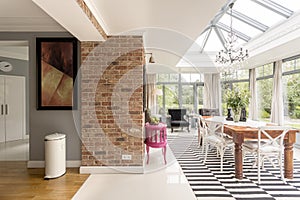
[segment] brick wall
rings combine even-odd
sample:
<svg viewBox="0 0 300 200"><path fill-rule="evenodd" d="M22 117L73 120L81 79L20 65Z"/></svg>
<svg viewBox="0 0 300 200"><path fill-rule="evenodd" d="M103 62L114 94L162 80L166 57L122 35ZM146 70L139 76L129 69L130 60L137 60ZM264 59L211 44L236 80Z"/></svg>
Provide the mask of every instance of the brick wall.
<svg viewBox="0 0 300 200"><path fill-rule="evenodd" d="M81 42L81 58L82 62L81 69L81 116L82 148L82 166L142 166L144 154L143 133L143 73L144 53L142 36L114 36L109 38L104 42ZM132 155L132 160L122 160L122 155Z"/></svg>

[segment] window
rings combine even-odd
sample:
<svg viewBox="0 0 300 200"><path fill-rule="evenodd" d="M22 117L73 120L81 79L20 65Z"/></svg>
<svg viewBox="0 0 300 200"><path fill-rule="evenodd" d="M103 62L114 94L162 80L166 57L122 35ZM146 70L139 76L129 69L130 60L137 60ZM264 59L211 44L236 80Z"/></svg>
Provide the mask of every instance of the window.
<svg viewBox="0 0 300 200"><path fill-rule="evenodd" d="M270 121L271 110L272 98L273 75L273 73L274 64L270 63L257 68L256 69L257 96L258 116L259 120L266 121Z"/></svg>
<svg viewBox="0 0 300 200"><path fill-rule="evenodd" d="M290 60L283 62L283 90L284 112L284 118L285 124L295 128L300 128L300 81L299 58L295 58L297 59Z"/></svg>
<svg viewBox="0 0 300 200"><path fill-rule="evenodd" d="M225 94L227 90L231 90L237 88L242 89L240 90L245 90L249 91L249 70L237 70L237 71L230 73L225 73L225 72L221 74L221 78L222 82L221 86L222 92L222 112L224 116L227 116L227 106L225 96ZM247 106L246 110L247 116L248 114L248 108Z"/></svg>
<svg viewBox="0 0 300 200"><path fill-rule="evenodd" d="M193 85L187 84L189 85L182 85L182 108L186 108L188 112L191 112L194 108L194 94Z"/></svg>
<svg viewBox="0 0 300 200"><path fill-rule="evenodd" d="M167 113L168 108L186 108L188 112L196 112L197 109L203 106L203 88L204 84L200 81L203 80L203 75L198 73L184 73L180 74L157 74L157 81L156 88L162 91L163 95L157 95L157 99L158 111L160 114Z"/></svg>

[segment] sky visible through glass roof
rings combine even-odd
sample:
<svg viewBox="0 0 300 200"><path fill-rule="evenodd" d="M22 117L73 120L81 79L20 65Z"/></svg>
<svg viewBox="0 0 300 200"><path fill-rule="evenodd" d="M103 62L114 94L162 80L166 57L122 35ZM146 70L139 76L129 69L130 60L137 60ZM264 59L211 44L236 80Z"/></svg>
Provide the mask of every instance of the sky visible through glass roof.
<svg viewBox="0 0 300 200"><path fill-rule="evenodd" d="M240 32L244 38L240 37L238 40L238 44L240 45L244 44L253 38L257 37L264 33L264 31L271 27L273 27L285 21L296 12L300 10L300 0L236 0L233 7L233 11L237 15L233 15L232 22L232 26L234 31ZM208 26L207 30L200 35L196 42L203 49L199 49L205 52L214 51L218 51L223 48L223 44L215 30L218 29L219 33L221 33L226 40L228 33L223 27L225 26L230 27L230 11L225 9L221 16L217 21L213 19L211 24ZM210 33L207 41L205 41L205 35ZM218 17L217 15L215 19Z"/></svg>

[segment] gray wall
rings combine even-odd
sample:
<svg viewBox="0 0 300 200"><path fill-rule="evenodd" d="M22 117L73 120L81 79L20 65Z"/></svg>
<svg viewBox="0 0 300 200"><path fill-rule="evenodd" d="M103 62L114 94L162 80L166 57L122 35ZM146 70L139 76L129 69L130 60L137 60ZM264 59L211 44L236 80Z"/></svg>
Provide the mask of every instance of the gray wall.
<svg viewBox="0 0 300 200"><path fill-rule="evenodd" d="M0 71L0 75L8 75L21 76L25 76L25 80L26 84L25 88L26 88L26 134L29 134L29 94L27 91L29 91L29 82L28 80L29 72L28 68L29 64L27 60L22 60L10 58L2 57L0 55L0 60L3 61L5 61L11 63L13 67L13 70L9 72L6 72Z"/></svg>
<svg viewBox="0 0 300 200"><path fill-rule="evenodd" d="M81 160L81 142L78 134L75 127L73 118L72 111L67 111L55 110L51 111L45 110L37 110L37 89L36 85L37 81L36 60L36 37L68 37L72 36L68 33L59 33L55 32L43 33L32 33L28 32L20 33L0 33L0 40L27 40L29 43L29 66L28 70L29 84L29 103L29 124L30 146L29 160L44 160L44 139L45 135L58 131L67 134L67 142L66 146L67 150L67 160Z"/></svg>

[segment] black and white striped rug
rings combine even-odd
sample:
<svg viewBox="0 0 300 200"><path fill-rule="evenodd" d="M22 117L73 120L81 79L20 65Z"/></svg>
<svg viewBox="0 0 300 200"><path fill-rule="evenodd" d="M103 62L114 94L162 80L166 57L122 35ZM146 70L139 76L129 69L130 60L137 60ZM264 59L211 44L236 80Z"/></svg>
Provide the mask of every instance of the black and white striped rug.
<svg viewBox="0 0 300 200"><path fill-rule="evenodd" d="M296 160L294 162L294 179L287 181L286 185L280 178L279 168L274 168L271 163L265 162L265 169L261 171L261 184L257 185L257 169L252 167L254 160L254 158L250 156L245 157L243 170L244 174L244 178L241 180L234 179L234 158L231 151L227 151L225 154L223 164L223 172L220 172L220 159L216 157L216 153L214 149L211 149L209 153L205 165L203 162L204 155L201 148L198 147L197 141L197 137L186 134L188 136L169 136L169 145L180 165L197 199L207 200L212 199L229 200L233 199L242 200L263 200L282 199L287 200L296 199L300 200L300 161Z"/></svg>

